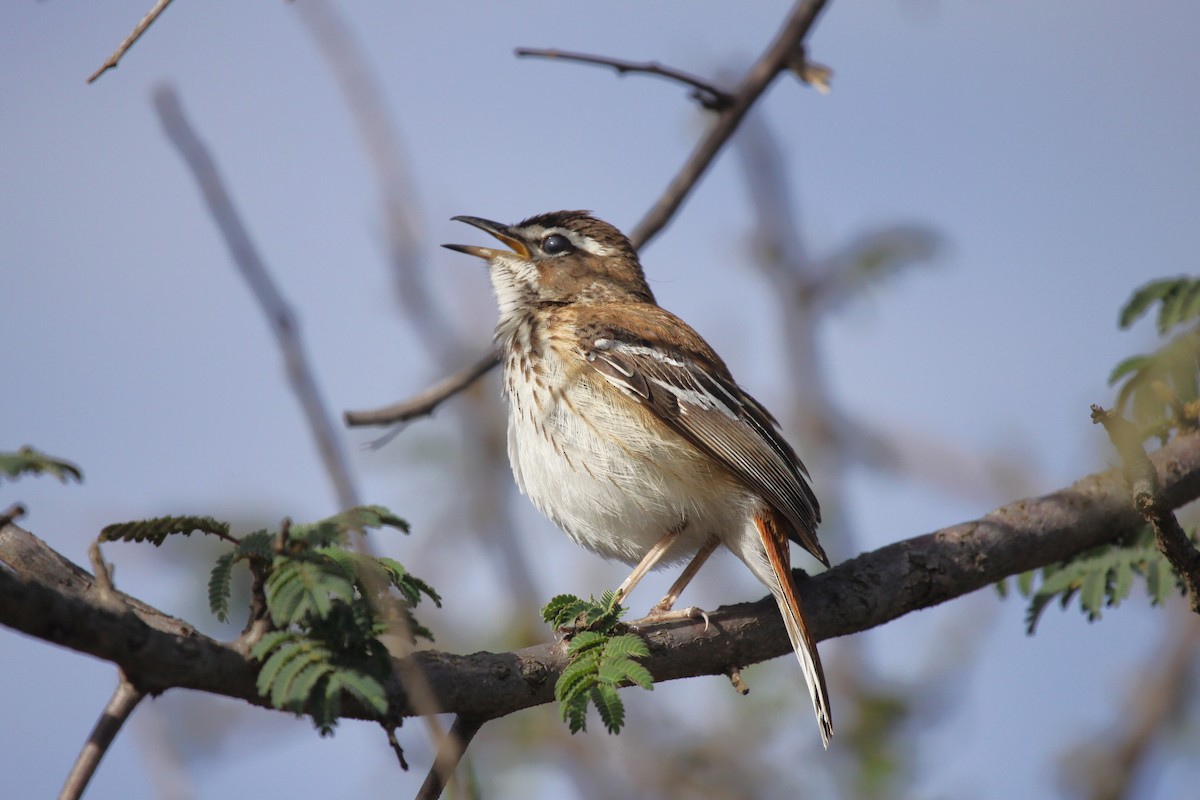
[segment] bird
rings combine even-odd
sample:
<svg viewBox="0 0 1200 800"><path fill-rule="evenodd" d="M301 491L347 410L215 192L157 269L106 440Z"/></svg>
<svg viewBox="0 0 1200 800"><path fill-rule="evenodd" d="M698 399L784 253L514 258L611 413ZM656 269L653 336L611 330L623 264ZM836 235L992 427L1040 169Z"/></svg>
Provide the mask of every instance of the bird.
<svg viewBox="0 0 1200 800"><path fill-rule="evenodd" d="M485 260L500 315L494 332L503 367L503 391L508 404L507 449L516 484L535 506L579 545L602 556L637 566L615 593L620 603L651 568L689 561L684 571L649 617L668 616L678 596L717 547L732 551L773 594L805 679L825 748L833 731L830 704L820 656L792 578L789 541L795 541L828 568L830 562L815 535L821 512L807 470L766 408L737 384L723 360L691 326L656 303L634 246L619 229L583 210L539 214L510 225L468 215L451 218L487 232L508 249L447 243L444 247Z"/></svg>

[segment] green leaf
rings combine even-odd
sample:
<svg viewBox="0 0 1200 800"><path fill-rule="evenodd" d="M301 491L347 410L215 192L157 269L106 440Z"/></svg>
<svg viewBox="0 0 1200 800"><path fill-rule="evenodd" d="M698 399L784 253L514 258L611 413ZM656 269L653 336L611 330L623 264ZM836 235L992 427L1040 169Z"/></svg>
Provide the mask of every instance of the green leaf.
<svg viewBox="0 0 1200 800"><path fill-rule="evenodd" d="M1157 325L1159 334L1163 335L1177 324L1182 321L1183 311L1187 298L1187 284L1180 280L1161 300Z"/></svg>
<svg viewBox="0 0 1200 800"><path fill-rule="evenodd" d="M276 559L276 563L266 582L266 600L272 619L277 626L285 626L302 622L307 616L312 615L322 619L328 616L333 607L333 596L348 604L354 600L354 590L352 581L335 561L324 557L304 560L281 558Z"/></svg>
<svg viewBox="0 0 1200 800"><path fill-rule="evenodd" d="M1150 563L1146 572L1147 588L1153 605L1162 605L1177 585L1176 577L1166 560L1162 559Z"/></svg>
<svg viewBox="0 0 1200 800"><path fill-rule="evenodd" d="M653 691L653 678L650 672L642 665L628 658L613 658L603 657L600 662L597 675L599 683L617 687L625 684L636 685L646 690Z"/></svg>
<svg viewBox="0 0 1200 800"><path fill-rule="evenodd" d="M287 631L273 631L264 635L251 649L250 653L252 657L260 661L282 644L294 638L294 634Z"/></svg>
<svg viewBox="0 0 1200 800"><path fill-rule="evenodd" d="M1105 603L1107 571L1098 569L1088 573L1083 579L1081 586L1080 597L1081 608L1087 613L1089 621L1095 621L1101 617L1102 609Z"/></svg>
<svg viewBox="0 0 1200 800"><path fill-rule="evenodd" d="M562 718L568 725L570 733L586 732L587 694L580 694L571 701L560 705Z"/></svg>
<svg viewBox="0 0 1200 800"><path fill-rule="evenodd" d="M302 709L308 695L296 696L291 691L292 684L302 671L314 665L327 664L330 654L325 648L301 647L294 648L296 652L276 671L268 689L272 707L283 709ZM269 694L260 688L260 692L264 695ZM266 669L265 664L259 678Z"/></svg>
<svg viewBox="0 0 1200 800"><path fill-rule="evenodd" d="M575 595L563 594L553 598L541 611L543 620L555 627L559 627L566 623L574 620L580 612L575 609L581 609L585 602Z"/></svg>
<svg viewBox="0 0 1200 800"><path fill-rule="evenodd" d="M399 562L393 559L384 557L379 557L374 560L385 572L391 585L400 591L409 605L413 607L419 604L422 594L428 597L437 607L441 608L441 597L429 584L413 575Z"/></svg>
<svg viewBox="0 0 1200 800"><path fill-rule="evenodd" d="M1153 363L1153 356L1142 354L1132 356L1125 359L1118 363L1111 373L1108 380L1109 386L1114 385L1127 374L1142 372Z"/></svg>
<svg viewBox="0 0 1200 800"><path fill-rule="evenodd" d="M1033 590L1034 581L1036 576L1036 570L1031 570L1020 574L1017 578L1017 586L1022 596L1029 597Z"/></svg>
<svg viewBox="0 0 1200 800"><path fill-rule="evenodd" d="M609 638L603 653L605 657L629 657L644 658L649 656L649 650L645 641L639 636L632 634L624 634Z"/></svg>
<svg viewBox="0 0 1200 800"><path fill-rule="evenodd" d="M567 652L569 657L574 657L587 650L603 645L606 639L605 635L594 631L582 631L572 637L568 644L568 648Z"/></svg>
<svg viewBox="0 0 1200 800"><path fill-rule="evenodd" d="M1122 309L1119 316L1119 327L1123 329L1128 328L1139 318L1157 301L1161 300L1174 291L1179 283L1188 279L1170 278L1153 281L1138 289Z"/></svg>
<svg viewBox="0 0 1200 800"><path fill-rule="evenodd" d="M596 679L598 670L599 654L593 651L582 656L569 663L555 684L555 698L562 704L568 703L576 697L584 693L596 684Z"/></svg>
<svg viewBox="0 0 1200 800"><path fill-rule="evenodd" d="M270 696L271 690L284 666L290 661L298 656L302 656L305 650L303 643L293 640L284 644L277 649L267 658L259 672L256 682L256 686L261 696Z"/></svg>
<svg viewBox="0 0 1200 800"><path fill-rule="evenodd" d="M82 471L75 465L67 461L47 455L28 446L23 446L16 452L0 452L0 475L6 475L10 480L26 475L51 474L65 484L71 480L82 482Z"/></svg>
<svg viewBox="0 0 1200 800"><path fill-rule="evenodd" d="M607 729L610 734L617 734L623 728L625 713L624 706L616 690L608 686L597 686L591 690L590 697Z"/></svg>
<svg viewBox="0 0 1200 800"><path fill-rule="evenodd" d="M234 541L229 531L229 525L207 516L165 516L150 519L111 524L102 529L99 538L101 542L123 541L128 542L137 542L148 541L158 547L168 536L176 534L189 535L195 531L218 536L227 540Z"/></svg>
<svg viewBox="0 0 1200 800"><path fill-rule="evenodd" d="M293 525L289 532L289 537L297 541L302 541L313 547L325 547L342 541L347 533L354 530L375 529L387 526L406 532L409 528L408 523L382 506L359 506L311 524Z"/></svg>
<svg viewBox="0 0 1200 800"><path fill-rule="evenodd" d="M248 559L256 559L268 561L273 560L275 554L274 549L275 534L266 530L259 530L241 537L238 541L235 551L237 560Z"/></svg>
<svg viewBox="0 0 1200 800"><path fill-rule="evenodd" d="M1123 560L1117 565L1109 598L1109 604L1114 607L1129 596L1132 587L1134 576L1134 571L1131 561Z"/></svg>
<svg viewBox="0 0 1200 800"><path fill-rule="evenodd" d="M354 696L381 716L386 715L388 708L388 701L386 693L381 683L371 676L355 670L345 669L336 672L330 679L331 683L336 682L341 688Z"/></svg>
<svg viewBox="0 0 1200 800"><path fill-rule="evenodd" d="M226 622L228 618L231 589L231 575L235 552L228 552L219 556L211 572L208 587L208 595L211 612L222 622Z"/></svg>
<svg viewBox="0 0 1200 800"><path fill-rule="evenodd" d="M321 691L318 684L323 678L335 670L334 666L326 662L315 662L308 665L295 677L289 688L286 709L299 713L307 706L314 693Z"/></svg>

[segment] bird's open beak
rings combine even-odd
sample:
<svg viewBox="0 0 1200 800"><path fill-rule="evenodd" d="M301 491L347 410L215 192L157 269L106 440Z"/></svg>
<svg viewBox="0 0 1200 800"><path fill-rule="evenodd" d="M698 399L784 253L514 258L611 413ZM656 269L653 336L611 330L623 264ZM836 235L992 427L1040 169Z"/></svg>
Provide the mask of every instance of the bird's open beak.
<svg viewBox="0 0 1200 800"><path fill-rule="evenodd" d="M499 223L476 217L468 216L455 216L451 220L464 222L488 233L509 247L512 252L523 258L529 258L530 252L527 246L519 239L509 233L509 227ZM446 248L488 260L505 253L505 251L472 245L444 244Z"/></svg>

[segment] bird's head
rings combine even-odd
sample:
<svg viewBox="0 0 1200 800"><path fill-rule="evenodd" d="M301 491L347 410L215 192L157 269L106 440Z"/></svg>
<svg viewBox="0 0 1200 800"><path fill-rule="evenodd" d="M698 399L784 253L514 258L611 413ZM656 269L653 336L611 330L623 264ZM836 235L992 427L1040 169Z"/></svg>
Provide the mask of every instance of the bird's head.
<svg viewBox="0 0 1200 800"><path fill-rule="evenodd" d="M508 250L470 245L448 244L444 247L488 260L491 279L502 313L506 315L537 304L552 304L632 302L654 302L635 250L626 236L613 226L582 211L559 211L534 216L514 225L507 225L472 216L457 216L453 218L485 231L507 246Z"/></svg>

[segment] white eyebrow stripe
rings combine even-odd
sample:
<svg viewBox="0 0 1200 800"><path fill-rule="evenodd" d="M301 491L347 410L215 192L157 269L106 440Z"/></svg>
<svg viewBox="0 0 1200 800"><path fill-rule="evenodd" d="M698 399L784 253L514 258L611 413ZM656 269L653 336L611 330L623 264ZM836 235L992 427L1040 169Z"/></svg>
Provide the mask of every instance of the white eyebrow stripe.
<svg viewBox="0 0 1200 800"><path fill-rule="evenodd" d="M617 254L617 249L603 245L591 238L563 227L546 227L538 224L535 224L516 229L519 233L530 241L539 243L549 235L558 234L566 237L577 250L582 250L597 256L604 257Z"/></svg>

